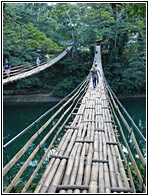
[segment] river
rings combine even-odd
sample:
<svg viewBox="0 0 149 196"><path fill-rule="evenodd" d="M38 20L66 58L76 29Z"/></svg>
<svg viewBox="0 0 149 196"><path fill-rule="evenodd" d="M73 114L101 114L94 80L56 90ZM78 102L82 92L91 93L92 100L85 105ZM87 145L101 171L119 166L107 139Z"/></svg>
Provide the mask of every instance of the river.
<svg viewBox="0 0 149 196"><path fill-rule="evenodd" d="M13 103L15 102L9 103L11 102L4 102L3 109L3 144L7 143L7 142L19 133L45 112L57 103L55 102L50 102L36 103L38 102L31 103L27 103L23 102L23 103L19 102ZM134 121L135 123L139 128L144 136L145 138L146 134L146 99L141 97L137 98L123 98L119 99L122 104L128 112ZM139 136L138 139L139 141Z"/></svg>

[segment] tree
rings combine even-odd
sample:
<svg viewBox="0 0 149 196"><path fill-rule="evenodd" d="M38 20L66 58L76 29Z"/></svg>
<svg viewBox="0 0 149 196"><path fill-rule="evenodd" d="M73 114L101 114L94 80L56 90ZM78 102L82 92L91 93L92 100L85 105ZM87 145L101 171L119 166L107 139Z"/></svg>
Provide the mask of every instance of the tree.
<svg viewBox="0 0 149 196"><path fill-rule="evenodd" d="M136 89L136 86L139 86L141 92L145 91L145 79L146 53L145 46L146 38L145 13L146 3L77 3L73 4L67 3L59 3L50 6L45 3L4 3L4 44L4 57L9 57L14 64L19 64L24 62L34 60L39 55L37 52L37 47L42 51L41 56L44 56L44 53L56 53L66 47L66 45L73 43L72 56L73 58L71 63L68 65L77 70L79 68L72 62L79 62L77 58L84 59L83 63L85 66L87 57L83 58L88 54L88 58L87 63L93 61L94 51L94 43L96 39L102 39L103 41L102 59L104 72L106 77L114 91L118 93L135 93ZM134 73L133 80L135 77L135 84L132 82L130 73ZM82 46L88 49L87 53L81 50ZM65 63L68 64L65 60L62 64L65 68ZM69 75L71 73L73 76L72 72L65 72ZM65 79L68 77L63 72ZM47 76L45 72L43 78ZM141 83L141 77L143 77L143 81ZM69 71L70 71L70 68L66 66Z"/></svg>

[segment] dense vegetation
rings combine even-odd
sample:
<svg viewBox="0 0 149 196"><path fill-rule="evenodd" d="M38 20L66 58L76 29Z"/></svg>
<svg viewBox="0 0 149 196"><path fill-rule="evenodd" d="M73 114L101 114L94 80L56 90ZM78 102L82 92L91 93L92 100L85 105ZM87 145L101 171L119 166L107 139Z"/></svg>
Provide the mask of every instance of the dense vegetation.
<svg viewBox="0 0 149 196"><path fill-rule="evenodd" d="M58 3L54 5L45 3L3 3L3 58L8 58L12 66L19 65L29 62L34 62L38 56L43 59L47 53L52 57L62 52L68 45L73 43L73 49L68 55L56 64L41 73L4 86L4 91L10 89L15 93L31 92L36 91L45 91L52 92L56 96L64 96L74 89L87 75L92 65L94 54L94 44L96 39L103 39L102 52L102 61L105 77L116 94L138 94L145 93L146 85L146 4L144 3L73 3Z"/></svg>

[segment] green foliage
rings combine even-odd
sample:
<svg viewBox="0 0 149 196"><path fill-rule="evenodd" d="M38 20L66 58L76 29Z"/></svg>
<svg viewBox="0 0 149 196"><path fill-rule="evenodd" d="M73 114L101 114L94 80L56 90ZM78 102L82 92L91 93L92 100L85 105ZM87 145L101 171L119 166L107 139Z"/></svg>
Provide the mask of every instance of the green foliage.
<svg viewBox="0 0 149 196"><path fill-rule="evenodd" d="M45 33L40 31L41 30L36 27L36 21L33 20L34 14L34 12L30 12L30 9L34 7L35 10L36 6L30 6L30 4L24 5L26 4L13 4L5 3L4 15L3 42L3 48L4 58L8 58L11 63L11 65L18 65L26 62L27 61L32 61L36 59L38 56L44 57L43 56L48 53L53 53L53 54L57 51L61 52L64 49L52 40L51 38L47 37ZM38 54L37 50L40 49L42 54ZM32 22L29 21L29 16L30 16L32 20L31 19ZM27 12L23 11L27 8ZM30 8L27 7L29 6Z"/></svg>
<svg viewBox="0 0 149 196"><path fill-rule="evenodd" d="M131 20L124 11L125 11L124 6L115 4L115 10L113 6L112 9L114 9L113 14L115 14L115 21L108 25L109 32L108 36L104 35L103 39L110 40L105 43L109 45L109 49L106 53L104 58L103 54L103 65L105 75L110 85L115 93L124 95L137 94L145 93L146 84L145 72L146 62L145 39L146 41L145 34L145 19L138 16L131 21ZM127 3L127 9L129 6ZM108 29L106 32L108 33Z"/></svg>
<svg viewBox="0 0 149 196"><path fill-rule="evenodd" d="M148 5L144 2L140 3L131 3L125 4L127 3L123 4L123 5L128 13L130 14L128 15L132 18L136 17L140 17L145 18L146 16L146 5Z"/></svg>
<svg viewBox="0 0 149 196"><path fill-rule="evenodd" d="M21 192L25 185L25 181L24 183L20 177L13 188L12 187L11 193L21 193Z"/></svg>
<svg viewBox="0 0 149 196"><path fill-rule="evenodd" d="M142 193L142 188L140 184L135 170L132 163L129 163L129 165L133 179L137 193ZM141 163L140 165L139 163L138 168L139 170L143 180L143 183L146 184L146 171Z"/></svg>
<svg viewBox="0 0 149 196"><path fill-rule="evenodd" d="M146 28L145 13L146 3L77 3L73 4L67 3L59 3L50 6L46 3L5 3L4 10L3 44L3 52L4 58L8 58L12 66L26 63L30 63L35 60L38 56L42 59L47 52L50 55L56 55L61 52L63 48L66 48L66 44L73 43L73 49L70 56L64 59L54 66L53 67L52 72L50 68L41 74L37 74L38 81L35 82L35 78L33 77L28 78L22 82L21 81L17 82L17 89L22 90L35 88L44 89L53 89L58 89L61 82L62 82L61 86L64 86L66 78L74 80L79 81L86 75L92 64L94 56L94 43L96 39L103 39L103 50L105 46L107 49L102 51L102 62L105 76L115 93L120 94L128 94L145 93L146 83L145 71L146 67ZM91 49L88 51L83 50L79 52L81 46L84 48ZM37 52L37 48L41 50L41 52ZM68 83L72 86L71 82Z"/></svg>
<svg viewBox="0 0 149 196"><path fill-rule="evenodd" d="M17 90L21 92L22 91L30 89L34 90L32 89L39 89L42 85L40 80L37 76L33 75L33 76L28 78L22 79L18 81L16 86Z"/></svg>
<svg viewBox="0 0 149 196"><path fill-rule="evenodd" d="M73 81L71 77L70 77L68 78L67 78L62 81L60 82L62 83L60 83L55 86L55 90L53 94L54 96L59 97L64 97L70 92L74 89L74 85Z"/></svg>
<svg viewBox="0 0 149 196"><path fill-rule="evenodd" d="M52 91L54 96L62 97L66 95L72 91L78 85L82 82L82 81L88 74L92 64L92 59L90 59L90 57L89 52L85 51L77 51L75 60L73 62L69 55L59 62L53 66L50 67L36 75L31 76L17 81L16 83L16 87L15 91L20 93L31 92L35 91L38 92L42 91L47 92Z"/></svg>

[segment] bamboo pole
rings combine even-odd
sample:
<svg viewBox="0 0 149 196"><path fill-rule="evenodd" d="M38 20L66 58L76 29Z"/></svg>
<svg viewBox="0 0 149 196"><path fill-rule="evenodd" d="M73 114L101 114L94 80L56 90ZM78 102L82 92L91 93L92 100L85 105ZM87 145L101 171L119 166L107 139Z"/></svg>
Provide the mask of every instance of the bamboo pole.
<svg viewBox="0 0 149 196"><path fill-rule="evenodd" d="M44 182L41 187L40 192L41 193L43 193L47 191L50 183L51 183L52 180L56 171L57 171L57 169L60 163L60 159L56 159L56 161L53 165L50 171L46 177L45 181ZM70 130L67 135L67 138L64 140L63 138L63 144L62 142L61 150L59 150L59 155L63 155L65 151L65 149L66 149L70 139L73 132L74 131ZM36 189L35 192L37 192Z"/></svg>
<svg viewBox="0 0 149 196"><path fill-rule="evenodd" d="M117 117L117 116L114 111L113 109L113 112L115 115L116 120L120 128L120 131L124 142L126 147L127 147L128 153L128 154L133 165L135 170L140 184L145 191L146 191L146 188L144 184L143 185L143 180L141 176L140 172L134 159L128 144L122 129L122 127L118 118Z"/></svg>
<svg viewBox="0 0 149 196"><path fill-rule="evenodd" d="M28 164L32 159L38 151L40 149L40 145L42 145L48 138L52 133L53 132L55 128L61 120L62 118L62 116L59 120L51 130L44 138L41 142L36 148L30 156L26 161L25 163L19 171L15 178L13 179L11 183L7 188L5 191L6 193L6 191L10 191L14 185L17 181L18 179L22 174L28 165ZM4 169L4 172L6 168L7 170L11 168L12 166L12 164L8 164L12 162L14 164L16 160L16 155L6 166ZM19 154L19 155L18 159L22 154L21 155L22 151L21 150L17 155ZM67 112L71 107L71 105L65 112L64 114L68 113ZM24 153L26 149L27 148L23 148ZM43 130L41 129L40 129L41 131ZM26 144L29 145L29 144L30 143ZM35 136L37 136L36 134ZM32 182L32 179L31 180Z"/></svg>
<svg viewBox="0 0 149 196"><path fill-rule="evenodd" d="M41 144L42 146L50 135L52 131L53 133L53 131L57 126L63 117L67 112L71 106L64 112L64 114L62 116L55 125L50 131L44 138L41 142L40 145L39 144L30 156L26 161L25 163L19 171L18 173L11 183L7 188L5 191L10 191L14 185L12 184L16 183L16 182L21 175L24 171L28 165L28 164L32 159L38 151L40 147Z"/></svg>
<svg viewBox="0 0 149 196"><path fill-rule="evenodd" d="M52 193L56 192L57 187L60 183L62 180L63 176L63 172L66 167L66 161L62 160L61 160L60 164L54 177L49 187L47 192ZM67 156L69 155L70 151L70 150L73 146L72 142L69 142L68 147L67 147L65 152L64 155ZM73 135L75 138L76 136L76 134L78 130L75 130L74 134Z"/></svg>
<svg viewBox="0 0 149 196"><path fill-rule="evenodd" d="M64 159L62 160L61 161L56 173L55 174L52 182L51 183L51 184L48 189L47 193L55 193L57 189L57 186L61 183L63 175L63 172L66 166L67 161Z"/></svg>
<svg viewBox="0 0 149 196"><path fill-rule="evenodd" d="M89 183L91 172L92 159L93 155L93 144L91 143L90 142L87 155L85 167L84 174L84 178L83 183L84 185L88 185Z"/></svg>
<svg viewBox="0 0 149 196"><path fill-rule="evenodd" d="M137 142L133 132L132 132L130 127L123 116L115 102L109 89L108 89L114 105L116 108L118 112L126 127L129 133L130 135L131 133L131 137L134 143L134 145L139 156L141 162L144 167L146 166L146 161L142 154L140 150Z"/></svg>
<svg viewBox="0 0 149 196"><path fill-rule="evenodd" d="M86 145L88 144L85 143L81 145L84 145L82 146L82 150L80 160L78 171L76 181L76 185L81 185L82 183L83 178L84 168L85 154Z"/></svg>
<svg viewBox="0 0 149 196"><path fill-rule="evenodd" d="M54 137L50 144L50 145L47 150L47 151L41 160L34 172L26 184L22 191L22 192L26 192L27 189L35 176L37 172L42 164L48 153L48 150L49 152L57 136L64 126L68 120L71 115L73 111L72 111L66 119L59 129L57 133ZM61 156L55 155L58 157L57 158L63 157ZM67 157L66 158L67 160Z"/></svg>
<svg viewBox="0 0 149 196"><path fill-rule="evenodd" d="M77 151L74 164L71 176L70 177L70 181L68 182L72 185L75 184L76 180L76 178L78 170L80 159L80 154L82 147L82 145L78 144L79 146L77 150Z"/></svg>
<svg viewBox="0 0 149 196"><path fill-rule="evenodd" d="M77 151L78 147L78 146L76 143L74 147L72 150L71 154L70 154L67 166L65 172L62 182L62 185L67 185L69 182L69 180L71 173L72 172L75 160L75 155Z"/></svg>
<svg viewBox="0 0 149 196"><path fill-rule="evenodd" d="M47 177L48 173L49 173L52 166L55 160L56 159L52 158L47 167L43 175L42 176L42 177L38 183L34 192L34 193L38 193L40 190L42 185ZM61 141L59 145L59 147L62 147L63 142L65 141L68 136L68 134L71 134L68 132L66 132ZM59 152L59 150L56 150L58 151L54 154L58 154ZM48 150L47 151L48 153Z"/></svg>

